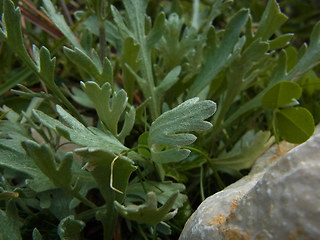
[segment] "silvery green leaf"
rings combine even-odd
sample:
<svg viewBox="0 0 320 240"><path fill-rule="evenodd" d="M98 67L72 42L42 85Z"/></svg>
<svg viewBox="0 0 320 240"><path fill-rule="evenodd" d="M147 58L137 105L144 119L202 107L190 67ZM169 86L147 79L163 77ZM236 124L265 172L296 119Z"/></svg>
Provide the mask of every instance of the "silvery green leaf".
<svg viewBox="0 0 320 240"><path fill-rule="evenodd" d="M209 47L208 49L207 58L205 62L199 75L198 75L190 88L188 95L189 98L196 96L213 80L225 66L228 60L234 49L234 47L239 40L240 34L244 27L248 19L249 14L248 10L243 9L236 13L232 18L230 22L227 27L219 46L210 46L215 43L208 42Z"/></svg>
<svg viewBox="0 0 320 240"><path fill-rule="evenodd" d="M154 46L161 38L164 32L165 28L165 15L164 13L160 13L157 17L155 21L154 25L150 33L148 33L146 41L147 41L148 48L150 48Z"/></svg>
<svg viewBox="0 0 320 240"><path fill-rule="evenodd" d="M24 149L32 159L40 170L53 182L56 186L64 188L69 189L71 184L72 178L71 168L73 159L71 152L63 158L58 168L56 165L56 161L54 155L51 148L47 145L40 145L33 141L28 140L21 143Z"/></svg>
<svg viewBox="0 0 320 240"><path fill-rule="evenodd" d="M91 175L95 178L96 183L99 188L102 195L106 202L110 204L115 200L122 202L129 180L131 174L136 168L133 161L129 158L125 156L121 156L115 159L115 154L111 154L106 147L106 149L102 149L91 147L76 149L76 153L84 159L84 161L88 162Z"/></svg>
<svg viewBox="0 0 320 240"><path fill-rule="evenodd" d="M268 40L276 30L278 30L282 24L283 24L287 21L288 17L283 14L280 10L279 5L276 0L269 0L262 17L260 21L257 33L255 36L255 39L260 38L263 40Z"/></svg>
<svg viewBox="0 0 320 240"><path fill-rule="evenodd" d="M72 32L65 20L63 16L59 13L57 13L54 6L52 2L48 0L43 0L44 7L43 10L46 14L51 20L58 28L64 35L73 45L75 47L82 49L82 48L78 41L76 37Z"/></svg>
<svg viewBox="0 0 320 240"><path fill-rule="evenodd" d="M158 224L159 222L168 220L174 217L177 211L169 211L171 210L176 199L178 195L178 192L172 194L166 203L159 208L156 206L158 205L157 196L154 192L148 192L146 198L146 203L139 205L131 204L127 206L122 205L116 201L114 203L115 207L119 213L127 219L134 220L138 222L147 224L154 225Z"/></svg>
<svg viewBox="0 0 320 240"><path fill-rule="evenodd" d="M71 89L72 93L72 95L71 96L73 100L79 104L88 108L94 109L94 106L92 102L89 98L81 89L75 87Z"/></svg>
<svg viewBox="0 0 320 240"><path fill-rule="evenodd" d="M82 88L93 103L100 119L105 127L109 131L122 142L124 141L125 137L129 134L133 127L135 120L135 108L130 106L129 111L126 111L128 98L126 92L122 89L117 92L113 92L110 84L108 83L103 84L101 87L96 83L92 81L89 81L85 83L81 83ZM125 113L125 117L124 124L120 133L118 130L118 124L123 113Z"/></svg>
<svg viewBox="0 0 320 240"><path fill-rule="evenodd" d="M32 232L32 240L42 240L42 236L40 232L39 232L37 228L34 228Z"/></svg>
<svg viewBox="0 0 320 240"><path fill-rule="evenodd" d="M182 207L185 202L186 202L188 198L185 194L181 193L185 190L185 186L183 184L179 183L175 183L171 181L158 182L154 181L146 181L142 182L136 183L131 183L128 185L126 193L127 193L127 198L130 202L130 197L138 197L142 199L146 200L146 197L145 190L148 192L153 192L157 195L157 199L160 204L165 204L171 196L173 194L176 192L179 192L178 196L173 206L173 208L178 208Z"/></svg>
<svg viewBox="0 0 320 240"><path fill-rule="evenodd" d="M122 73L122 77L124 88L128 95L129 100L129 104L133 102L133 96L135 89L135 75L132 74L125 65L126 65L130 66L133 71L134 72L138 71L139 67L138 56L140 47L139 45L134 43L134 39L132 38L125 38L123 42L123 46L121 55Z"/></svg>
<svg viewBox="0 0 320 240"><path fill-rule="evenodd" d="M266 132L260 131L255 134L253 130L246 133L235 145L231 151L223 154L217 158L212 161L217 167L218 170L228 173L235 176L241 176L240 170L250 168L257 158L269 148L274 142L274 137L270 137L270 132Z"/></svg>
<svg viewBox="0 0 320 240"><path fill-rule="evenodd" d="M160 83L156 88L156 90L159 94L163 94L165 92L170 88L177 82L179 78L178 77L181 71L181 66L176 66L178 67L173 68L167 75Z"/></svg>
<svg viewBox="0 0 320 240"><path fill-rule="evenodd" d="M20 232L20 224L17 224L17 219L15 219L11 217L5 212L1 210L0 211L0 227L1 225L0 238L2 240L22 240L22 238Z"/></svg>
<svg viewBox="0 0 320 240"><path fill-rule="evenodd" d="M161 163L176 162L183 160L189 155L190 151L185 149L181 149L181 146L191 145L197 138L194 134L188 133L194 131L201 131L208 130L212 125L212 124L204 120L212 116L216 110L216 105L213 101L207 100L203 101L199 101L199 98L192 98L179 105L175 108L164 113L153 122L149 131L148 144L151 151L153 161Z"/></svg>
<svg viewBox="0 0 320 240"><path fill-rule="evenodd" d="M38 110L34 110L33 113L34 117L38 120L45 126L57 132L62 136L68 139L72 142L78 145L88 147L94 147L102 149L105 149L111 153L118 154L128 149L120 143L114 136L109 133L105 133L95 128L91 127L87 128L61 107L57 104L57 111L60 116L64 122L67 122L68 126L64 125L59 121L50 117L42 112Z"/></svg>
<svg viewBox="0 0 320 240"><path fill-rule="evenodd" d="M9 1L4 1L4 12L2 22L3 27L1 31L0 37L6 40L6 42L19 56L34 73L44 81L47 86L51 89L56 96L58 100L60 100L81 122L85 124L85 122L82 117L73 105L69 101L61 91L59 87L55 84L54 77L55 62L55 58L51 58L49 50L43 46L39 50L37 47L33 47L35 58L35 63L32 59L28 53L24 45L21 28L20 20L21 16L19 8L16 8L11 0L7 0ZM50 1L45 1L48 6L53 8L53 12L55 10ZM82 47L79 45L80 49Z"/></svg>
<svg viewBox="0 0 320 240"><path fill-rule="evenodd" d="M21 21L21 17L20 8L15 8L14 3L11 1L4 1L3 4L3 9L2 24L2 28L0 32L1 34L0 36L4 39L6 39L6 41L11 48L15 49L15 50L22 59L27 63L29 67L33 65L33 62L26 49L24 45L24 41L22 35L21 27L20 23Z"/></svg>
<svg viewBox="0 0 320 240"><path fill-rule="evenodd" d="M64 48L64 52L69 59L79 68L84 71L88 73L97 83L102 84L106 82L109 82L112 86L113 82L113 76L112 67L110 62L106 57L105 59L102 67L99 59L98 61L99 65L85 53L85 52L78 48L76 48L73 50L69 48L65 47Z"/></svg>
<svg viewBox="0 0 320 240"><path fill-rule="evenodd" d="M80 233L83 228L85 227L85 223L83 221L77 220L73 217L75 216L68 216L60 221L58 228L58 234L61 240L67 240L72 239L77 240L81 239L80 237Z"/></svg>
<svg viewBox="0 0 320 240"><path fill-rule="evenodd" d="M11 134L12 139L0 139L0 152L1 156L0 161L0 166L2 167L11 169L16 171L25 173L30 176L27 180L27 185L29 185L33 190L38 191L43 191L54 188L54 186L48 179L40 170L29 156L26 155L24 150L21 145L21 140L27 140L27 138L22 138Z"/></svg>

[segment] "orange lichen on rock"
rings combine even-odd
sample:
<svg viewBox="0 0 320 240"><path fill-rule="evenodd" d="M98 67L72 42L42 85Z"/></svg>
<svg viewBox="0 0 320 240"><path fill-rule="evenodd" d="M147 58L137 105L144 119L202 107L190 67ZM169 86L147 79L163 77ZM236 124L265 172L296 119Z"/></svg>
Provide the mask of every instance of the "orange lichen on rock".
<svg viewBox="0 0 320 240"><path fill-rule="evenodd" d="M227 229L222 229L222 234L223 232L224 238L226 240L249 240L250 238L248 234L243 232L240 230L236 229L226 228Z"/></svg>
<svg viewBox="0 0 320 240"><path fill-rule="evenodd" d="M271 158L269 160L270 163L274 162L276 160L285 154L292 149L298 145L299 144L294 144L286 142L287 141L283 141L281 142L280 142L278 146L278 150L276 154Z"/></svg>
<svg viewBox="0 0 320 240"><path fill-rule="evenodd" d="M208 226L215 225L221 225L225 223L226 219L224 215L225 214L219 214L219 215L214 217L212 220L207 223Z"/></svg>

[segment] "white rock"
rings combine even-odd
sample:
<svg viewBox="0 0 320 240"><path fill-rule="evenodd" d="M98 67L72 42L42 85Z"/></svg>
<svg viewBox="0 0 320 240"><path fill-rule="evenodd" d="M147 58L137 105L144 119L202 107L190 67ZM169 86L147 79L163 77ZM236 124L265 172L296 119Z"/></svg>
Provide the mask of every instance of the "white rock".
<svg viewBox="0 0 320 240"><path fill-rule="evenodd" d="M320 239L320 129L318 128L314 136L305 143L294 148L277 160L277 156L283 154L278 151L278 146L274 146L258 160L249 175L210 197L205 200L187 222L179 239L181 240L240 239ZM280 146L281 150L290 148L292 145Z"/></svg>

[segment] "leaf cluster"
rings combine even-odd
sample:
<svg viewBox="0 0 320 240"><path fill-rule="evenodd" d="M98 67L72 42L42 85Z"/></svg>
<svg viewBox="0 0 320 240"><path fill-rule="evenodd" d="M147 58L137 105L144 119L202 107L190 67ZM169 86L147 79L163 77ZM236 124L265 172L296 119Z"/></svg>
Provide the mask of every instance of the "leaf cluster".
<svg viewBox="0 0 320 240"><path fill-rule="evenodd" d="M96 238L119 239L118 232L122 232L125 239L171 239L178 236L191 211L206 197L222 189L227 184L243 176L251 167L259 156L275 142L285 140L294 143L303 143L313 134L315 124L320 120L319 96L320 82L315 68L320 60L320 23L314 24L309 46L304 43L299 49L291 45L293 34L281 31L288 17L280 11L278 3L274 0L269 0L263 11L256 6L235 11L231 1L218 0L198 1L158 1L152 0L88 1L84 3L55 5L49 0L38 2L22 1L18 7L10 0L3 0L0 36L0 57L7 60L0 72L3 79L0 83L2 113L0 117L0 211L0 239L91 239ZM98 222L98 230L88 230ZM48 224L40 223L44 215ZM72 9L74 18L70 18L70 12L67 8ZM35 20L25 24L26 18ZM39 16L32 15L31 10L35 11Z"/></svg>

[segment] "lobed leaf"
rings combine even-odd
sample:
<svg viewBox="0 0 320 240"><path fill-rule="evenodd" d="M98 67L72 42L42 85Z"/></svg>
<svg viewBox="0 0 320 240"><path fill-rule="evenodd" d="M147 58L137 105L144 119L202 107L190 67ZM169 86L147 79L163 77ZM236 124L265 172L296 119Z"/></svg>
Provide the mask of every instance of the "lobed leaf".
<svg viewBox="0 0 320 240"><path fill-rule="evenodd" d="M32 232L32 240L42 240L42 236L40 232L39 232L37 228L34 228Z"/></svg>
<svg viewBox="0 0 320 240"><path fill-rule="evenodd" d="M77 240L81 239L80 237L80 233L83 228L85 227L85 223L83 221L74 219L74 216L69 216L61 220L58 226L58 234L61 240L67 240L72 239Z"/></svg>
<svg viewBox="0 0 320 240"><path fill-rule="evenodd" d="M180 161L184 159L189 155L190 151L185 149L180 149L181 146L191 144L196 140L196 136L186 132L197 131L201 131L209 129L212 125L212 124L204 120L212 116L216 110L216 104L209 100L199 101L199 98L193 98L186 101L175 108L164 113L153 122L150 128L148 140L148 144L151 151L153 161L163 163ZM168 146L169 148L162 150L164 146Z"/></svg>
<svg viewBox="0 0 320 240"><path fill-rule="evenodd" d="M130 38L126 38L123 42L123 46L121 56L122 72L123 70L122 78L124 86L124 88L128 95L129 101L131 104L133 100L133 95L135 88L135 77L128 69L125 65L126 63L134 72L138 71L139 66L138 57L140 46L134 43L134 39Z"/></svg>
<svg viewBox="0 0 320 240"><path fill-rule="evenodd" d="M219 46L215 46L213 41L206 43L209 45L207 55L208 56L200 72L197 76L190 88L190 90L188 94L188 98L194 97L198 95L219 73L225 66L230 56L234 49L234 47L239 40L239 36L245 25L248 19L249 14L248 10L242 9L236 14L232 18L228 25L223 37Z"/></svg>
<svg viewBox="0 0 320 240"><path fill-rule="evenodd" d="M307 95L312 96L316 91L320 91L320 79L317 75L313 70L312 70L305 74L305 76L301 79L300 79L299 83L302 88L303 88L303 93L304 91Z"/></svg>
<svg viewBox="0 0 320 240"><path fill-rule="evenodd" d="M0 238L2 240L20 240L22 239L20 231L20 224L17 224L17 219L15 219L11 217L5 212L1 210L0 211L0 227L1 225Z"/></svg>
<svg viewBox="0 0 320 240"><path fill-rule="evenodd" d="M63 124L59 121L50 117L42 112L38 110L34 110L33 114L36 119L45 126L55 131L77 145L88 147L93 147L101 149L104 149L109 152L119 154L124 151L128 149L120 143L116 138L109 133L104 133L98 129L91 127L87 128L77 120L74 118L61 107L57 104L57 111L60 116L69 126L69 127Z"/></svg>
<svg viewBox="0 0 320 240"><path fill-rule="evenodd" d="M4 1L2 21L1 20L2 26L2 28L0 32L1 34L0 36L5 39L8 45L17 52L20 57L27 63L29 67L33 65L33 62L26 49L25 48L23 39L22 34L20 22L21 22L21 17L20 8L15 8L14 4L11 0L8 0Z"/></svg>
<svg viewBox="0 0 320 240"><path fill-rule="evenodd" d="M11 127L6 130L10 133L10 139L0 139L0 156L1 154L0 162L0 166L11 169L15 171L21 172L26 174L31 177L27 177L27 183L33 190L38 191L43 191L54 188L53 186L44 174L40 170L29 156L26 155L24 150L21 145L21 141L27 140L29 138L22 136L18 131L22 130L15 130L13 127L14 123L10 123ZM0 121L0 126L5 122ZM6 125L4 123L4 128ZM1 132L3 130L0 128Z"/></svg>
<svg viewBox="0 0 320 240"><path fill-rule="evenodd" d="M56 162L53 151L49 146L44 144L40 145L33 141L28 140L21 143L24 149L32 159L40 170L53 182L55 186L60 187L66 189L71 189L72 174L71 169L73 158L71 153L66 155L62 160L58 168L56 166Z"/></svg>
<svg viewBox="0 0 320 240"><path fill-rule="evenodd" d="M35 59L35 63L29 55L24 45L21 28L20 20L21 16L19 8L15 8L13 2L10 0L5 0L4 5L3 28L0 36L6 39L6 41L11 48L16 51L20 58L26 63L28 67L40 77L48 86L54 93L57 98L68 107L79 120L85 124L85 122L82 117L73 105L69 101L57 86L54 81L55 58L51 58L50 53L46 47L42 46L40 50L36 47L33 47L33 51ZM52 2L48 1L44 3L49 5L53 8Z"/></svg>
<svg viewBox="0 0 320 240"><path fill-rule="evenodd" d="M292 39L294 35L289 33L290 34L284 34L272 40L268 41L270 46L269 50L281 49L285 47L289 44L291 39Z"/></svg>
<svg viewBox="0 0 320 240"><path fill-rule="evenodd" d="M248 132L238 141L230 152L222 154L222 155L215 159L213 159L213 163L217 168L219 170L230 174L238 177L241 176L240 171L241 170L250 168L258 157L268 149L274 142L274 137L270 137L270 132L264 132L260 131L255 134L253 130Z"/></svg>
<svg viewBox="0 0 320 240"><path fill-rule="evenodd" d="M112 67L110 62L106 57L104 60L103 69L101 66L100 61L99 59L99 64L97 64L84 52L80 49L76 48L73 50L69 48L65 47L64 48L64 52L69 59L79 68L84 71L88 73L95 81L101 85L105 83L105 82L109 82L112 86L113 82L113 76Z"/></svg>
<svg viewBox="0 0 320 240"><path fill-rule="evenodd" d="M43 10L45 13L50 19L58 28L63 34L72 44L75 47L82 49L82 48L78 41L76 37L71 30L65 20L63 16L59 13L57 13L54 6L50 0L43 0L44 7Z"/></svg>
<svg viewBox="0 0 320 240"><path fill-rule="evenodd" d="M115 200L114 205L118 212L124 217L128 219L137 221L138 222L153 225L155 225L163 221L169 220L174 217L177 211L170 212L175 201L178 195L178 192L172 194L166 203L159 208L157 206L157 195L153 192L149 192L148 191L145 204L137 205L132 204L127 206L122 205Z"/></svg>
<svg viewBox="0 0 320 240"><path fill-rule="evenodd" d="M114 200L122 202L125 195L126 190L129 180L131 174L136 168L133 161L129 157L121 156L115 159L116 156L107 151L107 149L100 149L92 147L88 147L84 148L78 149L77 148L76 153L82 157L84 161L90 163L91 167L90 172L94 178L105 201L109 207L112 206ZM113 165L113 168L110 167ZM122 193L117 192L121 191Z"/></svg>
<svg viewBox="0 0 320 240"><path fill-rule="evenodd" d="M286 50L282 50L278 59L276 66L273 71L270 81L267 88L242 106L227 119L224 123L225 126L228 125L243 114L261 106L261 100L265 92L278 82L283 81L291 81L295 82L299 80L302 76L312 69L315 65L319 64L320 60L320 21L314 27L311 36L310 40L310 44L308 48L304 45L299 52L300 58L297 63L294 67L290 66L292 68L287 74L287 57Z"/></svg>
<svg viewBox="0 0 320 240"><path fill-rule="evenodd" d="M183 205L187 200L188 199L186 195L181 193L185 190L185 186L184 185L180 183L176 183L169 181L160 182L152 181L144 181L140 183L131 183L128 185L126 193L127 193L127 199L130 200L130 198L134 197L138 197L141 199L146 200L146 193L145 191L149 192L153 192L157 195L157 199L160 204L165 204L168 200L174 193L179 192L178 196L173 206L174 209L182 207Z"/></svg>
<svg viewBox="0 0 320 240"><path fill-rule="evenodd" d="M160 13L155 20L154 25L151 31L148 33L146 41L147 41L147 47L150 48L154 46L161 38L164 32L165 28L165 15L164 13Z"/></svg>
<svg viewBox="0 0 320 240"><path fill-rule="evenodd" d="M49 50L46 47L42 46L39 51L35 45L34 47L33 50L37 49L36 52L40 53L39 54L38 56L39 58L35 60L37 64L39 74L40 74L45 82L49 87L54 89L56 87L54 79L55 62L55 58L51 58Z"/></svg>
<svg viewBox="0 0 320 240"><path fill-rule="evenodd" d="M180 66L176 66L178 67L173 68L160 83L156 88L157 93L160 95L164 93L174 85L179 79L178 77L181 71L181 67Z"/></svg>
<svg viewBox="0 0 320 240"><path fill-rule="evenodd" d="M130 37L130 38L134 38L134 37L130 30L129 30L117 8L112 5L110 6L112 14L114 20L117 25L118 29L120 33L124 39Z"/></svg>
<svg viewBox="0 0 320 240"><path fill-rule="evenodd" d="M125 137L129 134L133 127L135 120L135 109L132 105L127 113L125 110L127 106L127 102L128 100L126 92L122 89L118 92L114 92L111 98L112 89L109 83L105 83L100 88L97 83L90 81L85 83L81 83L82 88L93 103L100 119L106 129L107 129L116 137L122 142L124 141ZM123 113L125 113L125 117L124 124L120 133L119 134L118 128L118 124Z"/></svg>
<svg viewBox="0 0 320 240"><path fill-rule="evenodd" d="M275 31L279 29L281 25L282 25L287 21L288 17L282 13L281 13L279 5L276 0L269 0L266 7L262 17L259 23L258 31L257 32L254 38L255 39L261 38L261 40L268 40L275 32Z"/></svg>

